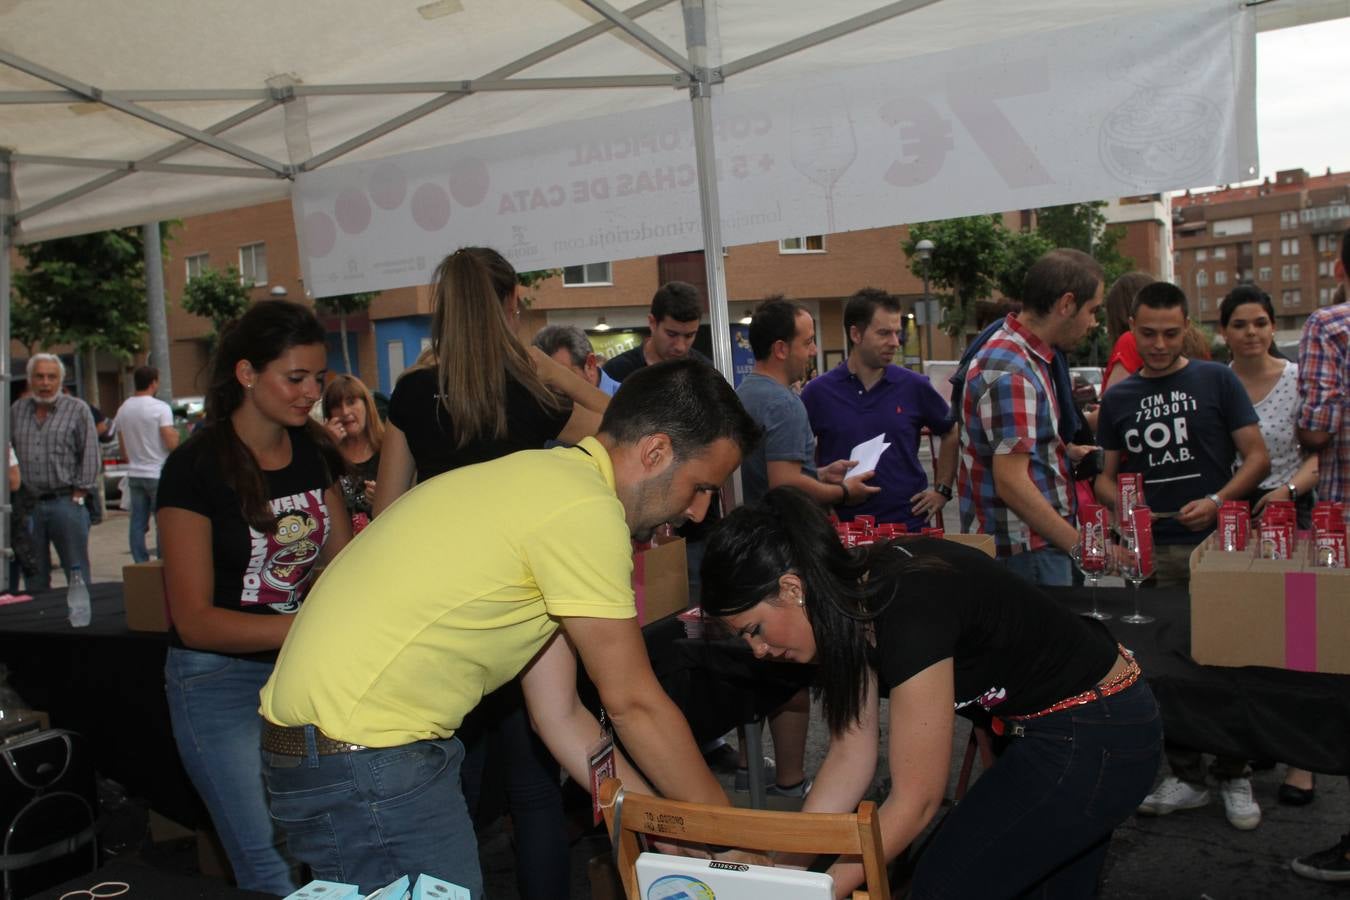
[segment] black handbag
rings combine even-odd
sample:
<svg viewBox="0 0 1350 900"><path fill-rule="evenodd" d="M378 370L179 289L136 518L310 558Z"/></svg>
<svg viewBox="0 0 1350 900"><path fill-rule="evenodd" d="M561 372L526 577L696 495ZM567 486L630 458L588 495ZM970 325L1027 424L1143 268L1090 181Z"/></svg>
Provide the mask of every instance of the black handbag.
<svg viewBox="0 0 1350 900"><path fill-rule="evenodd" d="M3 900L20 900L52 886L97 869L99 860L96 836L98 803L93 759L83 738L74 732L57 729L37 732L0 746L0 870L3 874Z"/></svg>

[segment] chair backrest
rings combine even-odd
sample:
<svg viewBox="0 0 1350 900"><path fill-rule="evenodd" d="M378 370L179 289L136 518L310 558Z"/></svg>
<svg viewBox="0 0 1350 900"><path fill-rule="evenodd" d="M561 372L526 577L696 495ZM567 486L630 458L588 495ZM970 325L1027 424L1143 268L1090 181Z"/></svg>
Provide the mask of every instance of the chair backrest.
<svg viewBox="0 0 1350 900"><path fill-rule="evenodd" d="M607 779L601 786L601 803L608 828L616 843L616 863L628 900L639 900L636 863L640 850L637 834L648 834L658 839L690 841L750 850L811 854L836 854L860 857L865 870L867 891L855 891L853 900L890 900L890 892L878 819L873 802L863 801L855 814L829 814L787 812L704 805L671 800L635 793L625 793L619 780Z"/></svg>

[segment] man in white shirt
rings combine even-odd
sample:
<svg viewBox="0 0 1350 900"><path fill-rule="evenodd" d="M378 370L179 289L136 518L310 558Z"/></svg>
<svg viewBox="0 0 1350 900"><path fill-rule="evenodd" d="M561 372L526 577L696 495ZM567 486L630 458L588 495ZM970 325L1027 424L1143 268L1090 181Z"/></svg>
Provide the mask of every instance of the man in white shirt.
<svg viewBox="0 0 1350 900"><path fill-rule="evenodd" d="M130 548L134 563L149 561L146 539L150 519L155 507L158 482L163 464L168 455L179 444L179 436L174 424L170 405L155 397L159 385L157 368L142 365L133 372L135 393L122 404L115 417L115 433L119 436L123 453L129 461L128 476L131 504L129 535Z"/></svg>

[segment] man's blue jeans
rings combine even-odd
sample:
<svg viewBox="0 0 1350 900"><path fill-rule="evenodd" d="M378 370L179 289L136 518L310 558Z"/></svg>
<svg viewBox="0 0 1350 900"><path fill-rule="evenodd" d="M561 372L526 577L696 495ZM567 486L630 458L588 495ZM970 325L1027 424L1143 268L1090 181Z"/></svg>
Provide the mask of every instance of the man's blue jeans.
<svg viewBox="0 0 1350 900"><path fill-rule="evenodd" d="M321 755L315 751L315 726L306 726L307 754L302 757L263 752L264 772L272 818L285 835L292 855L309 866L315 879L357 884L365 895L405 875L425 873L469 889L474 900L482 898L482 879L475 836L461 788L460 769L465 750L458 739L419 741L397 747Z"/></svg>
<svg viewBox="0 0 1350 900"><path fill-rule="evenodd" d="M131 502L129 532L129 541L132 558L135 563L147 562L150 558L146 543L146 536L156 503L158 478L129 477L128 482ZM157 533L155 553L156 558L161 558Z"/></svg>
<svg viewBox="0 0 1350 900"><path fill-rule="evenodd" d="M994 897L1081 898L1097 896L1097 883L1113 829L1130 816L1151 788L1162 756L1162 725L1156 701L1143 679L1122 692L1018 724L1022 733L1011 736L1009 747L975 783L961 803L951 811L918 861L910 896L916 899Z"/></svg>
<svg viewBox="0 0 1350 900"><path fill-rule="evenodd" d="M186 771L207 808L240 888L283 896L298 888L291 860L283 850L281 837L273 827L267 808L260 753L261 725L257 712L260 690L272 672L272 664L211 653L170 647L166 663L167 696L174 737Z"/></svg>
<svg viewBox="0 0 1350 900"><path fill-rule="evenodd" d="M37 557L37 572L26 584L31 593L50 589L51 565L49 543L55 548L68 582L73 565L80 565L87 584L91 580L88 556L88 539L90 527L89 509L83 504L75 502L70 495L62 495L51 499L37 501L32 517L33 544Z"/></svg>
<svg viewBox="0 0 1350 900"><path fill-rule="evenodd" d="M1009 571L1021 576L1025 581L1044 586L1072 586L1072 562L1067 554L1055 547L1046 547L1036 550L1026 551L1007 557L1002 557L998 560Z"/></svg>

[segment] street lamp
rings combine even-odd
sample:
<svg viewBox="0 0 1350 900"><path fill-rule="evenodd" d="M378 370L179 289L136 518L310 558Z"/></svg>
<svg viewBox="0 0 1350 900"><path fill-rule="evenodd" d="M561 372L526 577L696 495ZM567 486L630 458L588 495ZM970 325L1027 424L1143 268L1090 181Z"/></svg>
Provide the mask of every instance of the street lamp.
<svg viewBox="0 0 1350 900"><path fill-rule="evenodd" d="M933 354L933 333L932 328L933 312L929 296L929 269L935 244L930 240L922 239L915 246L915 255L923 262L923 297L925 313L925 339L924 344L930 359Z"/></svg>

